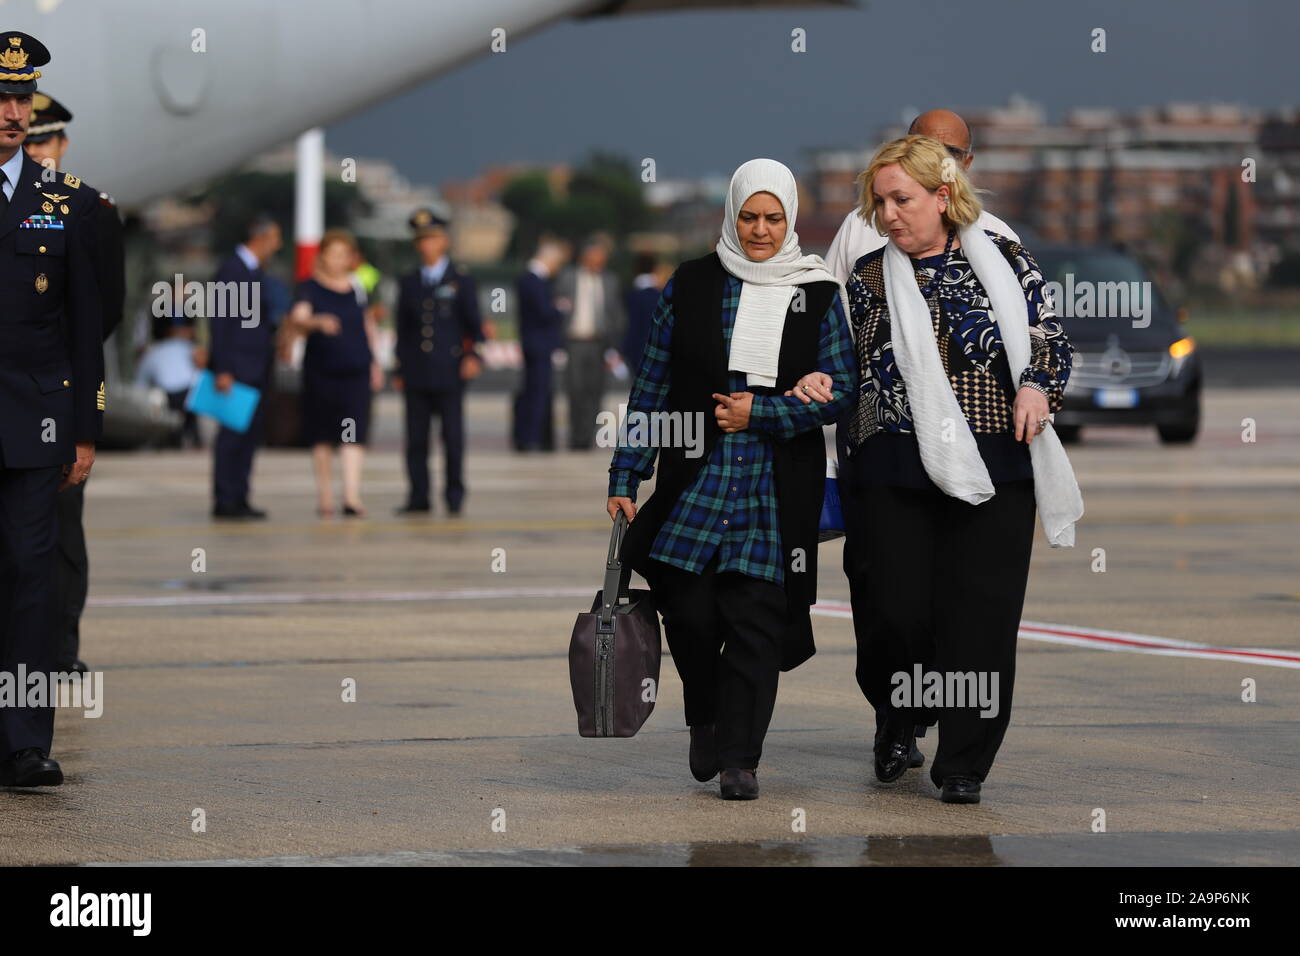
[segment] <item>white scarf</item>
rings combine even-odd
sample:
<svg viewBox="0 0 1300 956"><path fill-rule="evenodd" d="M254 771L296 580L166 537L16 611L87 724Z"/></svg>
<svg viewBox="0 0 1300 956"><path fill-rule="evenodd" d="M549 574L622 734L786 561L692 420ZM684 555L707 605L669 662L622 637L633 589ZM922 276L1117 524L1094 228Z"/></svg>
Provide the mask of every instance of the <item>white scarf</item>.
<svg viewBox="0 0 1300 956"><path fill-rule="evenodd" d="M846 318L849 311L842 284L831 274L821 257L801 254L795 227L798 210L797 189L792 171L779 162L768 159L753 159L740 166L733 175L726 200L723 227L716 249L724 269L743 283L731 339L728 370L743 371L750 386L775 386L784 322L797 285L819 281L836 282ZM754 261L744 253L736 227L739 210L757 192L769 192L781 202L786 218L786 233L780 249L770 259Z"/></svg>
<svg viewBox="0 0 1300 956"><path fill-rule="evenodd" d="M906 386L907 397L918 440L922 462L930 479L945 493L977 506L996 492L938 355L929 307L916 284L914 268L907 255L891 241L885 246L883 266L886 295L891 317L891 339L897 365ZM984 232L972 226L960 229L961 247L990 300L990 314L997 323L1014 382L1018 382L1031 354L1024 292L1011 266ZM1082 497L1063 446L1051 427L1036 435L1029 449L1034 474L1036 503L1046 538L1052 547L1073 547L1075 523L1083 514ZM946 442L942 435L946 422L952 426L956 438Z"/></svg>

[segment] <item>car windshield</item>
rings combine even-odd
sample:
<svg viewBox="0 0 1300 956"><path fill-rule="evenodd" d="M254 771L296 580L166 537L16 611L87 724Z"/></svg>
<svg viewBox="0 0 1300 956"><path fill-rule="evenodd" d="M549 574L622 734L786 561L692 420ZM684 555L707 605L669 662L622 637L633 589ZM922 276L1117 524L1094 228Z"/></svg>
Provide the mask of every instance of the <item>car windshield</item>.
<svg viewBox="0 0 1300 956"><path fill-rule="evenodd" d="M1167 306L1159 288L1151 279L1150 274L1140 262L1131 256L1107 250L1055 249L1048 248L1036 253L1035 257L1046 281L1059 283L1063 287L1080 288L1086 283L1095 288L1105 283L1150 283L1156 311L1164 311Z"/></svg>

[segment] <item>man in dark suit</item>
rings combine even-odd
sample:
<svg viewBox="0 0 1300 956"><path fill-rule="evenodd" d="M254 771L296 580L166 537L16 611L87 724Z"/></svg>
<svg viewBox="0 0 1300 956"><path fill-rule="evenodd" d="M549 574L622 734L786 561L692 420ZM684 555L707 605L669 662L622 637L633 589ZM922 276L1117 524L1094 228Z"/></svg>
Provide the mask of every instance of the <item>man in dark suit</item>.
<svg viewBox="0 0 1300 956"><path fill-rule="evenodd" d="M519 304L519 334L524 363L523 385L517 410L515 444L518 450L528 452L544 450L551 412L553 380L552 354L563 345L564 314L557 308L552 291L552 279L568 259L569 248L558 240L547 238L541 241L536 254L517 281Z"/></svg>
<svg viewBox="0 0 1300 956"><path fill-rule="evenodd" d="M635 381L650 334L654 313L662 292L673 270L671 265L659 261L653 253L642 253L638 255L634 280L625 297L625 308L627 316L627 326L621 349L622 355L630 374L629 389Z"/></svg>
<svg viewBox="0 0 1300 956"><path fill-rule="evenodd" d="M568 395L570 450L583 450L593 447L598 429L598 419L608 378L609 357L622 347L626 324L624 308L616 277L607 270L611 244L602 236L588 238L582 245L576 265L563 271L555 281L556 305L564 315L565 348L567 352L566 389Z"/></svg>
<svg viewBox="0 0 1300 956"><path fill-rule="evenodd" d="M393 379L394 386L403 391L405 408L405 451L409 488L408 501L398 514L428 513L430 509L429 443L432 416L439 415L445 463L445 499L450 515L459 515L464 498L463 463L464 449L463 400L466 381L478 375L482 367L474 347L484 338L475 282L465 269L447 258L450 244L446 220L429 209L418 209L409 220L422 267L401 279L396 321L398 367Z"/></svg>
<svg viewBox="0 0 1300 956"><path fill-rule="evenodd" d="M20 673L50 673L56 656L57 610L57 494L61 488L84 482L93 464L105 401L100 294L96 280L98 196L70 173L59 174L36 163L21 148L29 126L39 66L49 62L49 53L39 41L19 31L0 32L0 255L0 284L6 291L0 313L0 668L15 681ZM19 705L0 707L0 786L53 786L63 782L61 767L50 757L55 713L49 701L33 700L24 693Z"/></svg>
<svg viewBox="0 0 1300 956"><path fill-rule="evenodd" d="M243 434L221 425L214 446L214 492L213 517L221 519L265 519L266 512L253 508L249 501L250 478L254 456L265 423L265 395L273 367L275 348L275 318L263 267L282 245L282 230L274 220L260 216L247 225L245 240L221 266L214 281L237 293L217 296L218 314L209 316L210 366L218 392L227 392L236 381L257 389L262 394L248 428ZM241 314L237 306L240 302L258 305L255 319Z"/></svg>
<svg viewBox="0 0 1300 956"><path fill-rule="evenodd" d="M79 656L79 626L88 591L88 554L83 523L86 482L70 486L58 495L60 627L62 638L55 666L60 671L85 673L88 669ZM96 221L98 252L96 259L96 276L101 298L102 334L105 341L121 322L125 300L124 247L122 223L115 203L107 193L99 192ZM66 130L73 117L64 106L42 91L33 96L32 119L23 146L29 157L46 167L58 171L70 143ZM83 182L82 189L95 190Z"/></svg>

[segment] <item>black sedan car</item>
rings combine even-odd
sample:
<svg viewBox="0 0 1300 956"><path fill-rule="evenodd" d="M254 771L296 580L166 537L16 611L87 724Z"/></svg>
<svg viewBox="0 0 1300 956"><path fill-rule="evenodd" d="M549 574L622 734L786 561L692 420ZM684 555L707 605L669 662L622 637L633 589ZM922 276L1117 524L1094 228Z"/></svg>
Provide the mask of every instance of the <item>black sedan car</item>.
<svg viewBox="0 0 1300 956"><path fill-rule="evenodd" d="M1040 245L1032 249L1052 292L1057 312L1076 350L1061 411L1055 417L1054 427L1063 442L1077 441L1082 427L1117 425L1155 425L1162 443L1189 443L1195 439L1200 424L1202 369L1195 343L1183 327L1184 313L1171 307L1143 265L1128 252L1102 246Z"/></svg>

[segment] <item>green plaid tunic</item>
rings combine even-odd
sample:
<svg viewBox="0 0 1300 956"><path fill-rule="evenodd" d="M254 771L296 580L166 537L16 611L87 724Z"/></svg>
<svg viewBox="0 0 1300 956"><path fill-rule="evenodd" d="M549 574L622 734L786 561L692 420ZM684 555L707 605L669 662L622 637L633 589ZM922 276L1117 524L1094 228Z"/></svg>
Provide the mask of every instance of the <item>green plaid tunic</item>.
<svg viewBox="0 0 1300 956"><path fill-rule="evenodd" d="M783 440L835 421L856 395L856 371L847 321L837 295L821 320L817 368L832 377L834 398L829 404L805 403L795 396L755 395L748 428L720 437L693 484L679 498L652 545L651 558L699 574L716 554L719 572L735 571L783 586L784 575L776 496L772 474L772 440ZM674 314L672 305L673 283L669 280L656 307L649 339L628 403L628 414L666 411L671 381L671 354ZM652 477L657 447L620 445L612 458L608 495L636 499L639 483ZM723 347L728 353L742 286L740 279L727 275L722 304ZM743 372L728 372L727 392L752 391Z"/></svg>

